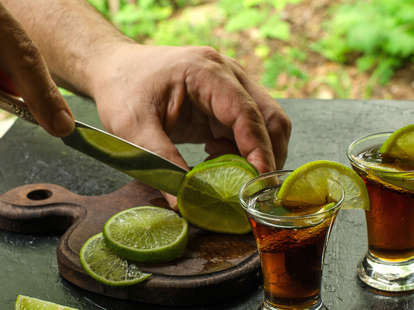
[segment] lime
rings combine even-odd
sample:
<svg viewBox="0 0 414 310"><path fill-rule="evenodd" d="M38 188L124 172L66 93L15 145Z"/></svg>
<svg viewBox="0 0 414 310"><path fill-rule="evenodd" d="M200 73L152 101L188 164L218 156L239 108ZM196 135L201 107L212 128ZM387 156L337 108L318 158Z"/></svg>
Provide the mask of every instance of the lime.
<svg viewBox="0 0 414 310"><path fill-rule="evenodd" d="M392 133L383 144L379 150L382 155L386 157L399 159L404 160L414 160L414 123L401 128Z"/></svg>
<svg viewBox="0 0 414 310"><path fill-rule="evenodd" d="M79 310L74 308L60 305L58 304L47 301L42 300L35 298L22 295L18 295L17 298L15 305L15 310Z"/></svg>
<svg viewBox="0 0 414 310"><path fill-rule="evenodd" d="M93 148L97 151L107 154L111 156L115 156L121 158L129 158L134 157L140 154L140 152L134 148L127 142L122 141L120 138L115 138L108 134L106 138L102 140L102 133L98 131L87 128L80 127L78 130L79 135Z"/></svg>
<svg viewBox="0 0 414 310"><path fill-rule="evenodd" d="M251 229L246 215L239 202L238 195L241 186L259 173L246 162L242 160L228 160L212 159L214 160L204 162L194 167L191 171L187 173L177 195L177 202L178 208L182 216L186 218L189 222L201 228L215 232L241 234L249 232Z"/></svg>
<svg viewBox="0 0 414 310"><path fill-rule="evenodd" d="M83 268L91 277L100 282L112 286L122 286L133 285L147 279L151 274L141 272L136 264L131 263L115 254L112 250L107 247L102 233L95 235L88 239L81 249L80 254L80 261Z"/></svg>
<svg viewBox="0 0 414 310"><path fill-rule="evenodd" d="M139 262L164 262L173 260L183 255L188 241L188 225L187 221L172 210L151 206L140 206L123 211L114 215L106 222L103 233L109 247L117 254L122 257Z"/></svg>
<svg viewBox="0 0 414 310"><path fill-rule="evenodd" d="M354 209L369 209L369 199L366 187L363 181L355 171L339 163L325 160L320 160L307 163L294 171L285 179L278 193L278 197L285 206L314 206L323 205L330 202L338 202L341 194L336 185L338 182L342 187L344 194L343 208Z"/></svg>
<svg viewBox="0 0 414 310"><path fill-rule="evenodd" d="M193 168L197 169L206 165L217 162L223 162L234 161L238 162L242 165L247 169L251 170L252 174L257 174L257 171L254 166L243 157L235 154L227 154L219 156L213 159L208 160L204 162L202 162L195 167Z"/></svg>

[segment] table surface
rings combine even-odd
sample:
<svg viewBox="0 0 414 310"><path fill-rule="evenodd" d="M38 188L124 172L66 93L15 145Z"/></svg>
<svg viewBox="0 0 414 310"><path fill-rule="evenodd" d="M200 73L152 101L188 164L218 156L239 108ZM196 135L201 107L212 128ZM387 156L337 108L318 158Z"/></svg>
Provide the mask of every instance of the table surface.
<svg viewBox="0 0 414 310"><path fill-rule="evenodd" d="M357 137L375 132L392 131L414 121L414 101L306 100L278 100L293 122L293 128L288 157L285 168L293 169L309 161L320 159L332 160L347 164L345 152L347 145ZM24 184L41 183L54 183L65 187L75 193L86 195L97 195L111 192L130 182L130 178L65 146L60 140L49 136L40 128L18 120L0 141L0 193ZM78 288L59 276L55 251L60 236L22 234L0 231L0 302L2 309L12 309L18 293L86 310L171 309L166 307L122 301L94 294ZM367 250L366 230L363 211L357 210L342 210L334 227L325 257L322 289L322 298L330 310L348 310L373 309L402 310L414 308L414 294L396 295L378 294L361 283L356 276L356 266ZM219 305L189 308L193 310L210 309L225 310L248 309L257 310L263 297L263 290L260 286L248 296ZM93 103L76 96L66 98L77 119L101 127ZM179 148L190 165L195 165L206 157L201 145L180 145Z"/></svg>

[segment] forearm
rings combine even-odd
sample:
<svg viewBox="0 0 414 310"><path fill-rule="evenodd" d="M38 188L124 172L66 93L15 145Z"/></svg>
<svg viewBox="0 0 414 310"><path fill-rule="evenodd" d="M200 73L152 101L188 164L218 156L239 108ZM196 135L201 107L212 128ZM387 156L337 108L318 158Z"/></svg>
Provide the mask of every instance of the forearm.
<svg viewBox="0 0 414 310"><path fill-rule="evenodd" d="M91 86L94 73L92 60L101 56L101 54L107 53L109 48L119 42L129 40L99 14L95 9L90 6L86 0L18 0L0 0L20 23L36 44L46 61L54 79L58 84L91 97Z"/></svg>

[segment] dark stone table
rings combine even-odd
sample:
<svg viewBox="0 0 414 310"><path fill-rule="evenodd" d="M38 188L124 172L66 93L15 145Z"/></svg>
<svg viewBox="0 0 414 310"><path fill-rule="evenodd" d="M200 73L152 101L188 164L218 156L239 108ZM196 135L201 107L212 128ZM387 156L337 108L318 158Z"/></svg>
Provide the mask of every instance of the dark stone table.
<svg viewBox="0 0 414 310"><path fill-rule="evenodd" d="M361 135L382 131L390 131L414 122L414 101L297 100L279 100L294 124L286 168L292 169L309 161L320 159L328 159L347 164L345 153L348 144ZM95 195L112 192L129 182L130 178L107 167L63 145L60 140L50 137L41 129L19 120L0 141L0 193L24 184L39 183L52 183L60 185L78 194ZM18 234L0 231L0 309L13 309L17 294L32 296L85 310L172 309L169 308L122 301L90 293L74 286L59 276L55 252L59 236ZM359 210L342 210L335 225L328 247L325 260L322 295L325 304L332 310L359 310L363 309L388 310L397 310L414 309L414 294L398 295L377 294L362 284L356 277L356 266L367 250L366 231L363 212ZM187 309L220 309L224 310L249 309L256 310L261 302L263 291L260 287L249 295L237 300L230 300L225 304ZM95 107L92 103L78 97L68 97L68 101L77 119L101 127L97 118ZM183 145L179 147L191 166L206 158L201 145Z"/></svg>

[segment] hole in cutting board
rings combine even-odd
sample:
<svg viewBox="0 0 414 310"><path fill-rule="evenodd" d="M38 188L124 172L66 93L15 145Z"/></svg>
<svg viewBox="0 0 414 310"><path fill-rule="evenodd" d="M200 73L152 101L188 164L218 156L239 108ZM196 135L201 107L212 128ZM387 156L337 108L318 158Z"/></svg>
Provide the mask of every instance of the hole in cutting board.
<svg viewBox="0 0 414 310"><path fill-rule="evenodd" d="M27 198L31 200L44 200L49 198L52 196L52 192L48 190L44 189L40 189L38 190L34 190L30 192L27 194Z"/></svg>

